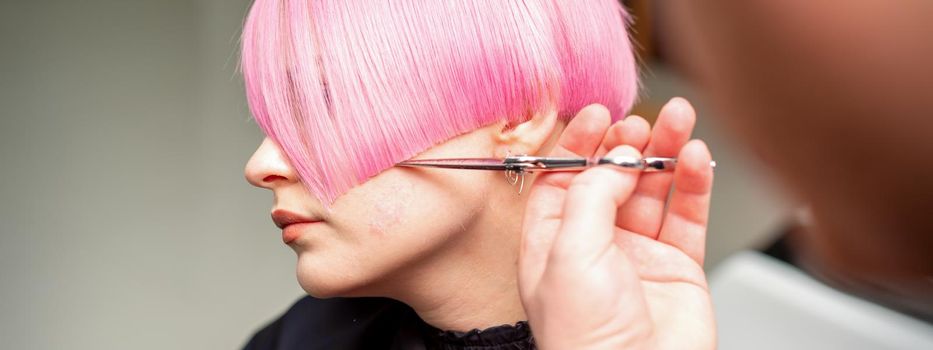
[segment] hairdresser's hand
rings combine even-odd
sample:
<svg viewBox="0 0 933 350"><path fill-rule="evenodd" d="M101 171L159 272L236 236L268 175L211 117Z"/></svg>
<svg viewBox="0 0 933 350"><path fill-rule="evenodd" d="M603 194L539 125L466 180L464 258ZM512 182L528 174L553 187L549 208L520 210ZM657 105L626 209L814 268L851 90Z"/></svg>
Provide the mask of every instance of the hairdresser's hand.
<svg viewBox="0 0 933 350"><path fill-rule="evenodd" d="M551 156L678 156L679 161L673 173L640 173L609 167L592 168L580 173L541 173L533 184L524 217L519 281L522 300L538 345L545 349L613 349L634 348L707 349L715 347L715 328L706 280L702 269L709 204L713 173L709 164L711 156L705 144L698 140L688 142L695 122L695 111L685 99L674 99L663 108L653 130L643 118L633 116L611 125L608 111L603 106L590 106L582 110L565 129Z"/></svg>

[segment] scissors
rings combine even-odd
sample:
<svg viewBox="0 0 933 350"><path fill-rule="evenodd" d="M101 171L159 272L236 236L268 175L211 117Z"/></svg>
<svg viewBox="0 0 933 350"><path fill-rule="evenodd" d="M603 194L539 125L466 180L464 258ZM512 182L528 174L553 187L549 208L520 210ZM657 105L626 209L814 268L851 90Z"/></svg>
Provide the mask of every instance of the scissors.
<svg viewBox="0 0 933 350"><path fill-rule="evenodd" d="M426 167L456 169L505 171L507 179L514 185L520 176L522 184L519 190L520 194L524 183L524 174L536 172L581 171L594 166L611 165L636 171L649 172L660 172L674 170L678 159L669 157L646 157L642 158L625 156L584 158L580 157L545 157L520 155L518 156L510 156L503 159L495 158L457 158L435 159L419 159L404 161L397 164L398 166L411 167ZM717 162L711 161L711 167L715 168Z"/></svg>

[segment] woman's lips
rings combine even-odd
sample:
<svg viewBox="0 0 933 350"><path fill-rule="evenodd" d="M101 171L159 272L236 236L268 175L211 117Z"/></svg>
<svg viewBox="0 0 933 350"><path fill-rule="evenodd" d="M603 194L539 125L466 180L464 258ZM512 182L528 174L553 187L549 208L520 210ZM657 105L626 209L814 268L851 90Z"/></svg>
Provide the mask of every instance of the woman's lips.
<svg viewBox="0 0 933 350"><path fill-rule="evenodd" d="M288 225L283 229L282 234L282 239L285 244L288 244L298 239L302 235L304 231L308 226L320 223L320 220L315 222L308 222L296 223Z"/></svg>
<svg viewBox="0 0 933 350"><path fill-rule="evenodd" d="M304 216L282 209L276 209L271 213L272 219L276 226L283 230L282 238L284 243L288 244L294 241L300 237L307 226L321 222L321 220Z"/></svg>

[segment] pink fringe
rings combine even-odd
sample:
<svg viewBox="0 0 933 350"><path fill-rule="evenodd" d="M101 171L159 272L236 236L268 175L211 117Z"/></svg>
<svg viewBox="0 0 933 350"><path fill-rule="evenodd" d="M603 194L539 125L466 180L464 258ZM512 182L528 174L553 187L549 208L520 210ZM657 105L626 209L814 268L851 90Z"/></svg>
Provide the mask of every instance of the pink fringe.
<svg viewBox="0 0 933 350"><path fill-rule="evenodd" d="M242 38L242 67L250 110L261 129L281 146L308 190L327 207L344 192L395 164L455 136L504 120L519 123L533 114L557 109L562 119L568 120L583 106L596 102L608 106L615 121L624 117L638 96L636 64L626 30L628 15L616 0L565 0L405 1L320 0L255 0L247 19Z"/></svg>

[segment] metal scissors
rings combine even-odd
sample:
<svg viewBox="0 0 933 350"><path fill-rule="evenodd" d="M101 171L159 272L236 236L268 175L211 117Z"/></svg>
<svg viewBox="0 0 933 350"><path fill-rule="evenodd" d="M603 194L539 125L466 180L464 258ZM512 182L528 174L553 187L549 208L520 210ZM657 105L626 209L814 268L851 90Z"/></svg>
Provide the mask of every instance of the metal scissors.
<svg viewBox="0 0 933 350"><path fill-rule="evenodd" d="M514 185L520 176L522 184L519 194L524 185L524 173L566 171L582 171L593 166L610 165L641 172L658 172L674 170L678 159L669 157L646 157L642 158L625 156L584 158L580 157L547 157L520 155L518 156L510 156L503 159L495 158L457 158L435 159L419 159L404 161L397 164L398 166L411 167L427 167L453 169L505 171L507 179ZM711 166L715 168L716 162L712 161Z"/></svg>

